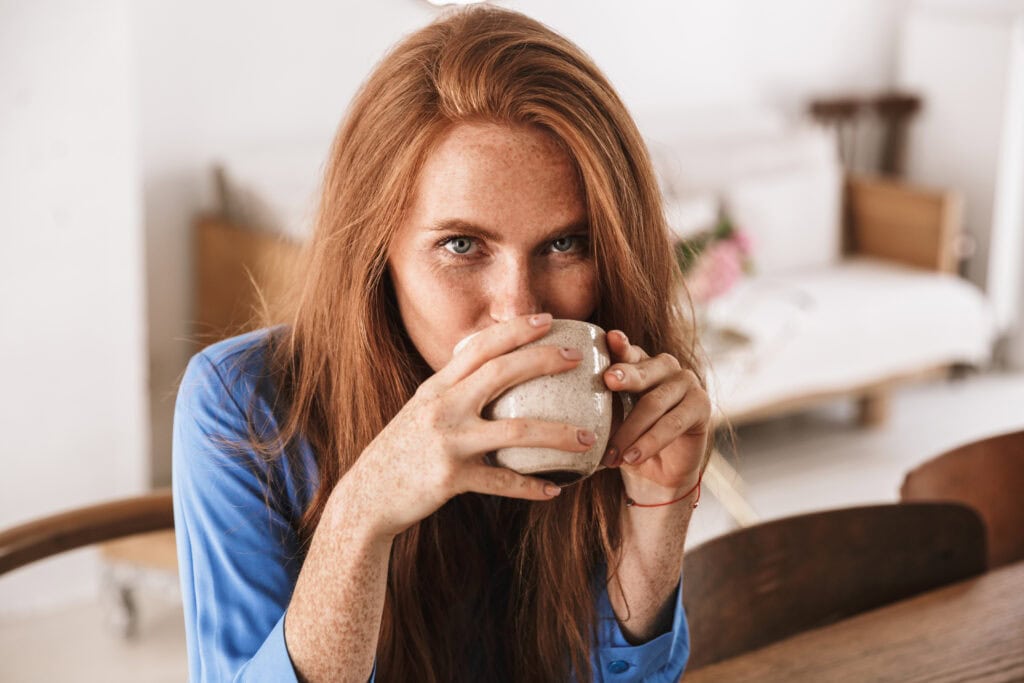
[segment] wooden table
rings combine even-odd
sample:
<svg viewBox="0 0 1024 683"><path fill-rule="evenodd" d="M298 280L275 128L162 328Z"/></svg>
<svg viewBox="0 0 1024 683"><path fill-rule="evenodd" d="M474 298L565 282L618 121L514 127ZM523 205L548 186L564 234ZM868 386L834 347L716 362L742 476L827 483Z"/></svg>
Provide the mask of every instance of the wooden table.
<svg viewBox="0 0 1024 683"><path fill-rule="evenodd" d="M944 683L996 683L1024 681L1024 560L985 574L816 629L693 672L684 676L684 683L763 681L895 682Z"/></svg>

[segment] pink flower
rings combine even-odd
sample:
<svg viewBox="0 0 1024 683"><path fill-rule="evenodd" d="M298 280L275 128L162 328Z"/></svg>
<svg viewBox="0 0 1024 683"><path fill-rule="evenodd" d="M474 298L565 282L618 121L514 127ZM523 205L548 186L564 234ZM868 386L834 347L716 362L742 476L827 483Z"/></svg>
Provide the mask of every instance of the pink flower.
<svg viewBox="0 0 1024 683"><path fill-rule="evenodd" d="M711 244L701 255L698 261L686 277L686 283L694 302L704 303L723 294L733 287L743 275L743 253L741 247L733 240L725 240Z"/></svg>
<svg viewBox="0 0 1024 683"><path fill-rule="evenodd" d="M752 254L754 246L755 246L753 237L747 232L741 229L735 229L730 240L736 243L743 255L748 256Z"/></svg>

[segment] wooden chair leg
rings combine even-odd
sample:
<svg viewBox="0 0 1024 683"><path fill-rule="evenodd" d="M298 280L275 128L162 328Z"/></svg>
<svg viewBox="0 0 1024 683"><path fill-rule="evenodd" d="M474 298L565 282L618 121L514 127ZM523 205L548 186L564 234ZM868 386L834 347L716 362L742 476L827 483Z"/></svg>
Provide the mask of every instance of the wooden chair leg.
<svg viewBox="0 0 1024 683"><path fill-rule="evenodd" d="M740 527L750 526L761 521L760 517L747 500L744 482L736 471L716 448L707 466L704 480L712 494L717 498L727 512Z"/></svg>
<svg viewBox="0 0 1024 683"><path fill-rule="evenodd" d="M123 639L132 640L139 636L139 613L135 589L136 580L126 572L126 568L108 565L103 570L101 593L101 602L103 609L103 620L108 629Z"/></svg>
<svg viewBox="0 0 1024 683"><path fill-rule="evenodd" d="M858 398L858 421L860 426L869 428L883 425L887 421L890 411L890 394L888 390L877 390Z"/></svg>

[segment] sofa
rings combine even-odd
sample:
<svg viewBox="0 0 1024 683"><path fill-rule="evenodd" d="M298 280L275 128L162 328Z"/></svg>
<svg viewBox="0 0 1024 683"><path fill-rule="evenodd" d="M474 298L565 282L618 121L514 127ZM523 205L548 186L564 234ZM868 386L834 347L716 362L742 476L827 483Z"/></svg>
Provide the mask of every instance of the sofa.
<svg viewBox="0 0 1024 683"><path fill-rule="evenodd" d="M677 238L683 239L709 227L722 212L753 241L753 273L700 309L698 317L710 367L709 384L718 419L736 425L802 410L840 396L857 401L859 422L873 426L885 421L891 389L907 381L945 377L965 367L984 368L990 364L997 332L994 311L982 292L957 274L962 205L956 191L923 187L843 169L834 132L810 122L755 105L693 112L663 113L641 121L661 182L669 222Z"/></svg>
<svg viewBox="0 0 1024 683"><path fill-rule="evenodd" d="M990 361L996 333L993 311L980 290L957 275L956 246L963 210L956 192L922 188L885 179L847 173L840 162L832 133L818 126L748 102L745 106L649 114L638 118L659 174L669 224L679 240L707 227L724 211L753 238L753 273L698 311L702 338L709 357L709 385L717 421L737 425L804 409L839 396L856 400L861 424L877 424L885 420L890 390L907 381L948 376L955 367L985 367ZM238 153L218 160L216 208L196 221L197 317L206 341L241 330L254 305L249 276L273 291L280 285L282 265L290 262L309 228L326 141L313 141Z"/></svg>

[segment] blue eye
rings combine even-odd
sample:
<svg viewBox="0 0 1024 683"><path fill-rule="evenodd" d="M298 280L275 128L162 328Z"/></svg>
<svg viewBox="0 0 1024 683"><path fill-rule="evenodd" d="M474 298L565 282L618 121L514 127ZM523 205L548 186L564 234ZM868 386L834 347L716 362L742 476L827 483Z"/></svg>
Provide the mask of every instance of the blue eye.
<svg viewBox="0 0 1024 683"><path fill-rule="evenodd" d="M459 236L448 239L444 243L444 247L449 251L458 255L463 255L468 254L473 245L472 238Z"/></svg>
<svg viewBox="0 0 1024 683"><path fill-rule="evenodd" d="M566 237L555 239L551 244L551 248L558 254L567 254L573 250L578 251L584 248L585 239L568 233Z"/></svg>

